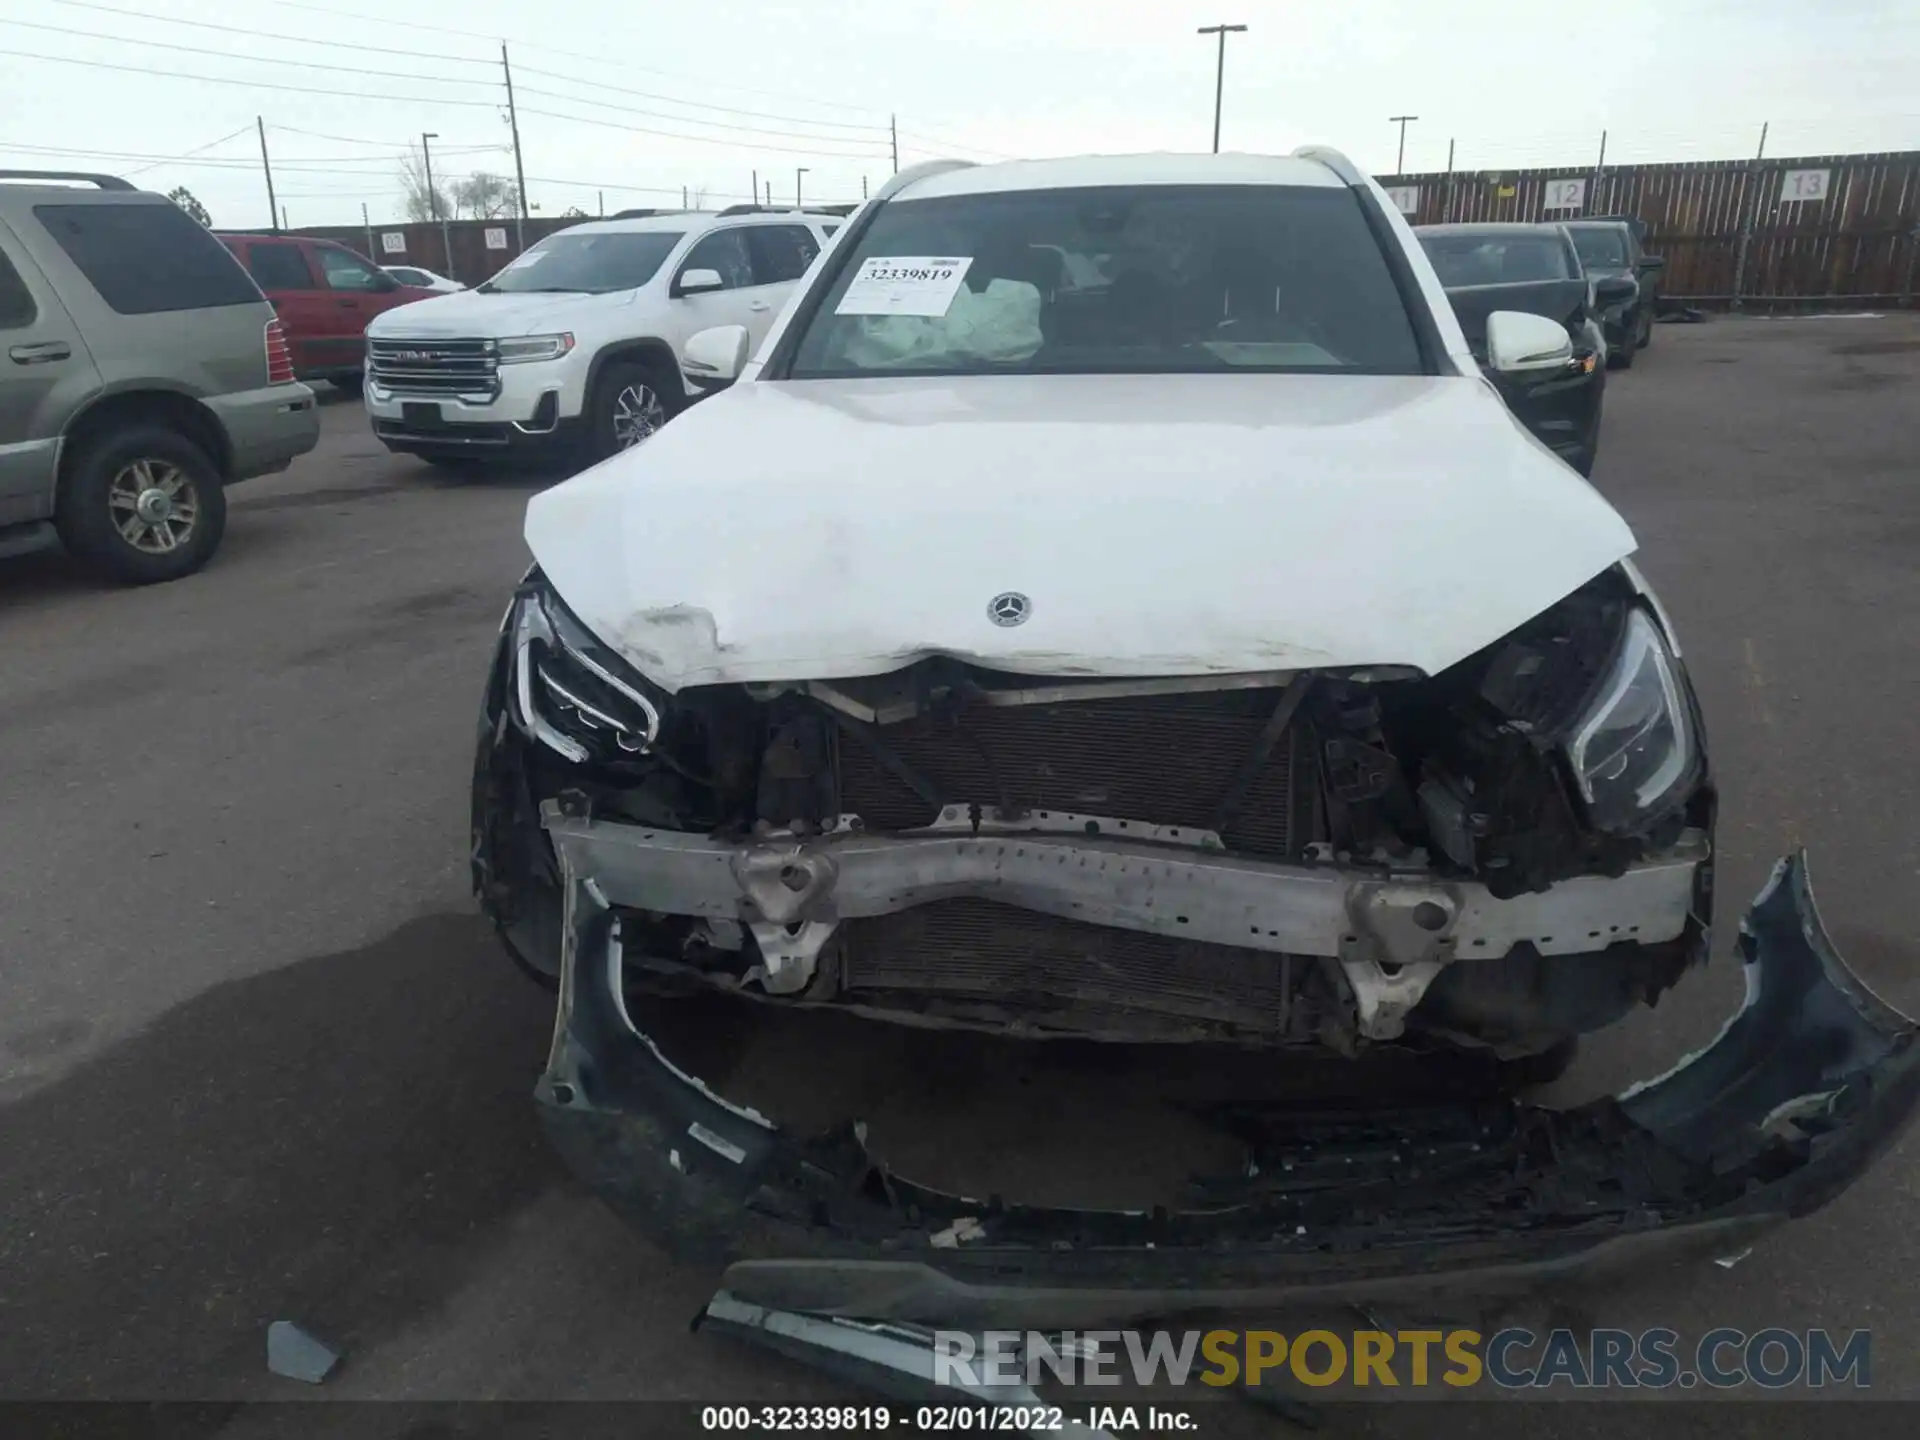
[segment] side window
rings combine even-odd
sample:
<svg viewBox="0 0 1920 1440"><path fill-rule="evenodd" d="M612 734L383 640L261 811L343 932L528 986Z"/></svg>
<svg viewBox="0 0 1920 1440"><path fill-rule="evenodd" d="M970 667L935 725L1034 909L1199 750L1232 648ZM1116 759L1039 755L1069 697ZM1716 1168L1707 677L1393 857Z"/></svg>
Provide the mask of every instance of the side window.
<svg viewBox="0 0 1920 1440"><path fill-rule="evenodd" d="M428 282L426 276L420 271L399 267L386 267L389 275L404 284L415 286L425 286Z"/></svg>
<svg viewBox="0 0 1920 1440"><path fill-rule="evenodd" d="M331 246L317 246L316 250L323 265L328 286L332 289L341 291L374 292L383 288L381 275L371 264L351 252Z"/></svg>
<svg viewBox="0 0 1920 1440"><path fill-rule="evenodd" d="M32 323L37 317L37 307L22 278L4 251L0 251L0 330L22 328Z"/></svg>
<svg viewBox="0 0 1920 1440"><path fill-rule="evenodd" d="M252 241L248 244L247 269L262 290L268 292L317 288L306 259L297 243Z"/></svg>
<svg viewBox="0 0 1920 1440"><path fill-rule="evenodd" d="M33 214L110 308L123 315L158 313L262 302L258 288L223 244L195 220L168 203L98 202L36 205Z"/></svg>
<svg viewBox="0 0 1920 1440"><path fill-rule="evenodd" d="M711 232L696 243L682 263L681 273L693 269L712 269L722 277L724 289L746 288L761 282L755 277L753 263L746 237L747 231L741 227Z"/></svg>
<svg viewBox="0 0 1920 1440"><path fill-rule="evenodd" d="M820 249L811 231L803 226L773 225L752 228L748 233L755 260L754 268L756 283L764 284L795 280L805 273Z"/></svg>

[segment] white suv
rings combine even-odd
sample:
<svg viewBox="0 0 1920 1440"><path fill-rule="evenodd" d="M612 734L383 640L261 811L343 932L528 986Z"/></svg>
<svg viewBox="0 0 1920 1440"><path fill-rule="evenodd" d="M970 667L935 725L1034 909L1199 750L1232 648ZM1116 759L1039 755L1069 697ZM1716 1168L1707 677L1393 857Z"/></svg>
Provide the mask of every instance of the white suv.
<svg viewBox="0 0 1920 1440"><path fill-rule="evenodd" d="M527 451L559 450L597 460L643 441L697 395L684 384L679 363L684 340L707 327L739 325L757 346L840 218L799 212L741 211L672 214L584 223L549 236L476 288L416 303L381 316L369 325L365 401L375 433L390 450L454 466Z"/></svg>

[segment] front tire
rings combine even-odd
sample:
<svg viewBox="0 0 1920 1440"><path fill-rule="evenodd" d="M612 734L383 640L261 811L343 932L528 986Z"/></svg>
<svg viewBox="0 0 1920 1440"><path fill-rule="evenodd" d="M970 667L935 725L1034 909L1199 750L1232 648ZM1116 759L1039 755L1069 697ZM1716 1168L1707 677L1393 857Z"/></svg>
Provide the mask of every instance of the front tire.
<svg viewBox="0 0 1920 1440"><path fill-rule="evenodd" d="M640 445L685 406L679 386L652 364L621 362L609 366L598 379L591 402L589 434L592 458L599 461Z"/></svg>
<svg viewBox="0 0 1920 1440"><path fill-rule="evenodd" d="M173 581L199 570L215 552L224 531L226 504L222 480L210 459L183 435L156 424L134 424L85 441L60 487L54 523L66 548L86 567L114 582L137 585Z"/></svg>

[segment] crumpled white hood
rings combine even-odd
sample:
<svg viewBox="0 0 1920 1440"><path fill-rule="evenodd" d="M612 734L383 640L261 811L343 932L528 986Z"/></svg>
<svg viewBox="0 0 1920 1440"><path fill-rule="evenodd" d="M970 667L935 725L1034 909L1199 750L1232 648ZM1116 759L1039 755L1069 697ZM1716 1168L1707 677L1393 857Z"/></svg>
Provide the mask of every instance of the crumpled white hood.
<svg viewBox="0 0 1920 1440"><path fill-rule="evenodd" d="M743 384L688 411L641 447L533 498L525 534L536 559L573 613L664 689L711 683L849 677L889 672L935 652L1013 673L1097 676L1193 675L1395 663L1435 673L1512 629L1635 549L1630 529L1596 491L1529 437L1478 377L1098 376L871 379ZM989 618L989 603L1006 591L1029 598L1029 619L1006 629Z"/></svg>
<svg viewBox="0 0 1920 1440"><path fill-rule="evenodd" d="M379 339L471 337L495 338L564 331L583 314L603 315L609 306L625 303L631 295L607 295L536 293L486 293L468 289L419 300L381 313L368 324L367 334Z"/></svg>

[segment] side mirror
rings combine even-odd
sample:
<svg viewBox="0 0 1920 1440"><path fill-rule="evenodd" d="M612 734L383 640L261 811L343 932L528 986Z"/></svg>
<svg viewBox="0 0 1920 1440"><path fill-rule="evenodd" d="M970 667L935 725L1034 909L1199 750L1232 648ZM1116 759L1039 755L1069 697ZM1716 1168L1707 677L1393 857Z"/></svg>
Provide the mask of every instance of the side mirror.
<svg viewBox="0 0 1920 1440"><path fill-rule="evenodd" d="M1638 284L1629 276L1608 276L1597 279L1594 286L1597 303L1604 306L1633 301L1638 296Z"/></svg>
<svg viewBox="0 0 1920 1440"><path fill-rule="evenodd" d="M1664 270L1666 263L1664 256L1650 255L1643 255L1639 263L1639 268L1644 271L1651 272L1658 272Z"/></svg>
<svg viewBox="0 0 1920 1440"><path fill-rule="evenodd" d="M748 361L749 335L747 328L740 325L724 325L696 332L684 343L682 369L688 379L703 388L722 388L737 379Z"/></svg>
<svg viewBox="0 0 1920 1440"><path fill-rule="evenodd" d="M1531 313L1512 311L1495 311L1488 316L1486 330L1486 349L1488 365L1494 371L1508 374L1554 370L1567 366L1573 358L1572 342L1567 330L1558 322Z"/></svg>
<svg viewBox="0 0 1920 1440"><path fill-rule="evenodd" d="M381 271L376 271L374 278L374 289L376 293L390 293L401 288L401 283L396 278Z"/></svg>
<svg viewBox="0 0 1920 1440"><path fill-rule="evenodd" d="M678 295L685 295L715 291L725 288L725 280L716 270L705 268L695 268L682 271L675 288Z"/></svg>

